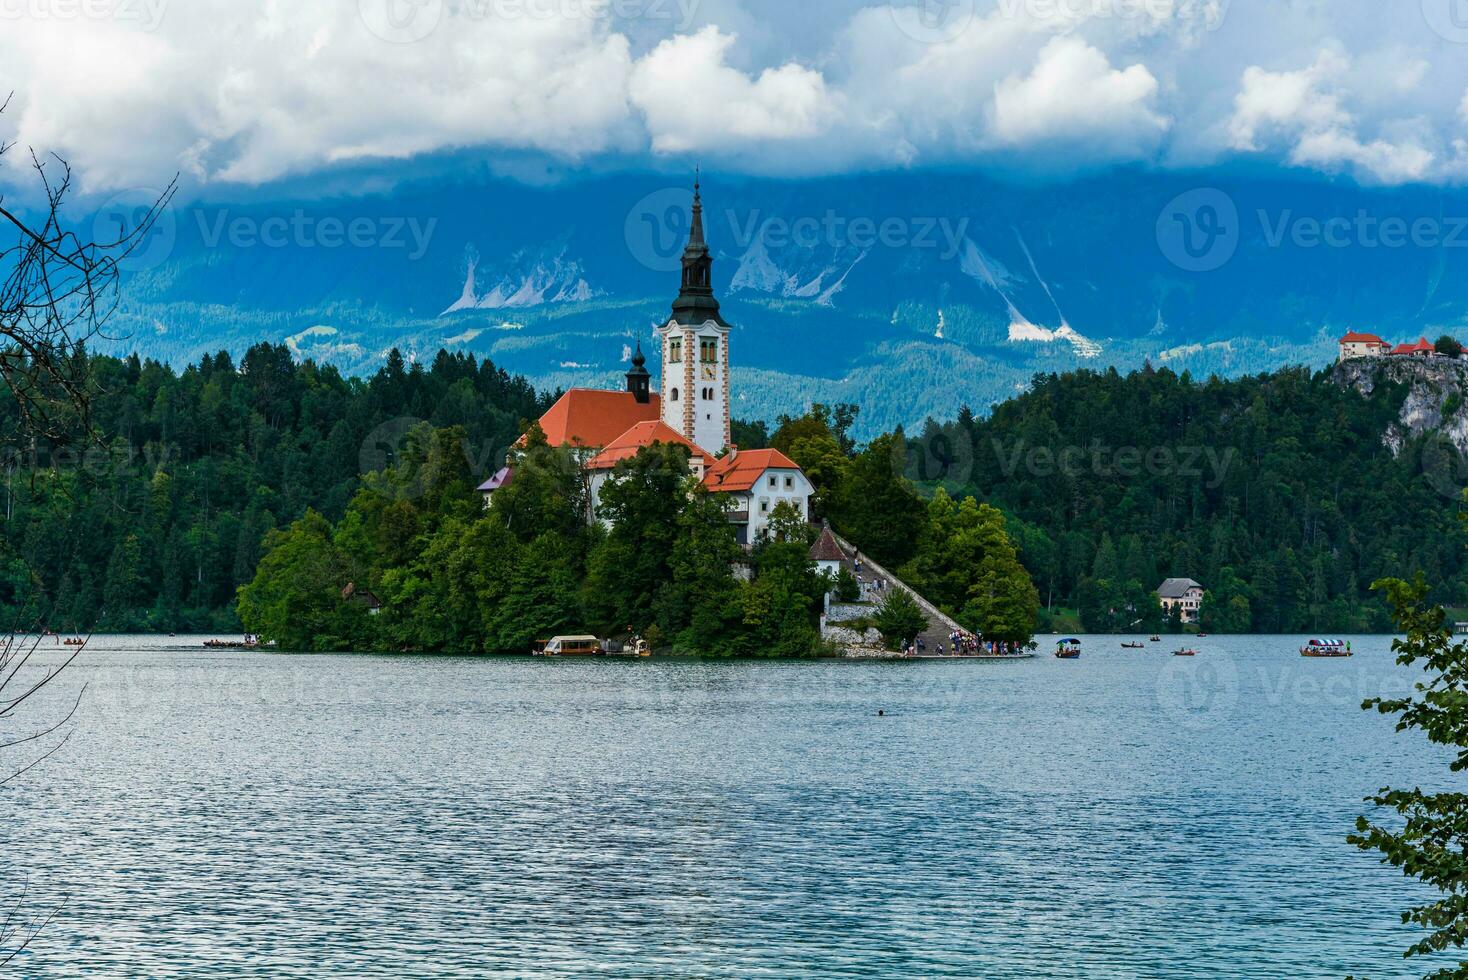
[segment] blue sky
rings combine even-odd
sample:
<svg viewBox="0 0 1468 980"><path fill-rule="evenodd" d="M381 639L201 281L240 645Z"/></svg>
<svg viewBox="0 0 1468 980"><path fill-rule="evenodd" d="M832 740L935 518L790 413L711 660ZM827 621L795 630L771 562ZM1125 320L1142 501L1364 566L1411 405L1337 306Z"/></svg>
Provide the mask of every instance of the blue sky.
<svg viewBox="0 0 1468 980"><path fill-rule="evenodd" d="M967 168L1050 179L1121 165L1179 169L1262 168L1376 184L1461 184L1468 176L1468 0L901 0L893 5L853 0L20 0L0 0L0 88L16 92L0 136L71 160L86 193L155 186L179 171L189 194L259 193L337 178L391 179L431 160L451 169L492 167L513 173L528 161L549 161L559 173L612 168L682 170L696 160L719 171L799 176L881 169ZM13 156L0 181L19 181Z"/></svg>

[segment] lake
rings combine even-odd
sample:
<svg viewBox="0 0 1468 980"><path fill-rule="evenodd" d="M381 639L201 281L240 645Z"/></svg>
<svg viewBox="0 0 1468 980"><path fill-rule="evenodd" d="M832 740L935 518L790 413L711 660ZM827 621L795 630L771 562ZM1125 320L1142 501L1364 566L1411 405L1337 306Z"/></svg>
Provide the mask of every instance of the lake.
<svg viewBox="0 0 1468 980"><path fill-rule="evenodd" d="M1171 641L1123 651L1118 638L1088 638L1080 661L905 663L596 662L295 655L202 649L199 638L103 637L94 641L57 691L23 718L36 722L88 684L69 744L0 794L7 874L0 898L14 900L27 873L31 915L60 910L14 965L30 977L248 977L707 976L1264 977L1420 976L1399 955L1418 935L1397 914L1428 893L1344 842L1366 795L1389 782L1445 788L1444 755L1357 705L1366 696L1403 693L1418 673L1394 666L1387 637L1354 637L1354 660L1302 660L1297 637L1205 638L1195 660L1170 657Z"/></svg>

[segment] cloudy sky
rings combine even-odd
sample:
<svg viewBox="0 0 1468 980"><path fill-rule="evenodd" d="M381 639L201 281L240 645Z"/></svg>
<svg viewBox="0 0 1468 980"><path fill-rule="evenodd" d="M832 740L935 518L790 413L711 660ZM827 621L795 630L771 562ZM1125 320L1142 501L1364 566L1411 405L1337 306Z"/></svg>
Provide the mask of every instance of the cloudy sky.
<svg viewBox="0 0 1468 980"><path fill-rule="evenodd" d="M200 193L351 172L403 170L404 161L550 159L565 167L684 167L694 160L725 171L806 175L875 169L968 167L1055 177L1116 165L1274 168L1380 184L1468 181L1468 2L1457 0L901 0L892 5L852 0L0 0L0 91L14 91L0 136L69 158L88 193L155 184L177 170Z"/></svg>

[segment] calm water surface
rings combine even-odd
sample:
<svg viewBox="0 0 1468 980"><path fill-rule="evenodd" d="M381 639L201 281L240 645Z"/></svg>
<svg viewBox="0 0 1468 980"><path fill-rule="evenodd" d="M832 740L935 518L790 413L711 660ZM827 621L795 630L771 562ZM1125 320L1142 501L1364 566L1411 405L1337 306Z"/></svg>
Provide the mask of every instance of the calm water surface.
<svg viewBox="0 0 1468 980"><path fill-rule="evenodd" d="M28 873L32 913L66 904L19 962L18 975L37 977L679 976L1286 977L1418 976L1399 956L1415 935L1396 916L1424 893L1344 842L1364 796L1387 781L1445 787L1441 756L1357 705L1364 696L1401 693L1416 674L1394 666L1386 638L1356 638L1353 661L1302 661L1296 637L1206 638L1196 661L1170 657L1167 642L1127 652L1115 637L1089 640L1082 660L950 664L603 662L304 656L204 650L197 639L121 638L95 640L67 682L89 684L72 741L43 766L0 792L6 899Z"/></svg>

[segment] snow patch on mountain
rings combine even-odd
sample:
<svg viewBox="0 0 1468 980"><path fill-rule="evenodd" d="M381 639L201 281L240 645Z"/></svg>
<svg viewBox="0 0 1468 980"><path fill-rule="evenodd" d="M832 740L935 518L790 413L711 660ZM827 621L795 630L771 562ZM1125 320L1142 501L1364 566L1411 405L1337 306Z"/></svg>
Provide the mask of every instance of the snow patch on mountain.
<svg viewBox="0 0 1468 980"><path fill-rule="evenodd" d="M739 264L731 282L730 292L735 293L746 290L761 293L774 293L785 288L788 277L769 255L763 235L756 235L750 246L739 260Z"/></svg>
<svg viewBox="0 0 1468 980"><path fill-rule="evenodd" d="M869 252L863 251L830 287L816 298L816 304L829 307L834 307L834 297L844 289L847 279L851 273L867 256Z"/></svg>
<svg viewBox="0 0 1468 980"><path fill-rule="evenodd" d="M479 293L480 259L471 249L466 260L466 278L459 298L439 315L475 309L499 309L536 307L549 304L583 302L603 294L591 286L585 277L581 263L567 257L564 250L552 256L542 249L535 253L521 251L511 259L507 268L488 291Z"/></svg>
<svg viewBox="0 0 1468 980"><path fill-rule="evenodd" d="M770 253L763 234L755 236L750 246L740 258L729 288L730 295L745 291L794 299L805 299L826 307L834 306L834 298L844 289L851 272L869 255L869 250L861 252L851 259L851 249L839 249L830 261L819 260L809 251L797 253L803 260L790 267L782 266Z"/></svg>
<svg viewBox="0 0 1468 980"><path fill-rule="evenodd" d="M1051 343L1062 341L1070 343L1077 356L1084 358L1094 358L1099 356L1103 349L1099 343L1078 333L1068 324L1064 323L1058 328L1053 330L1033 324L1022 316L1012 320L1009 326L1008 339L1012 342L1028 342Z"/></svg>

